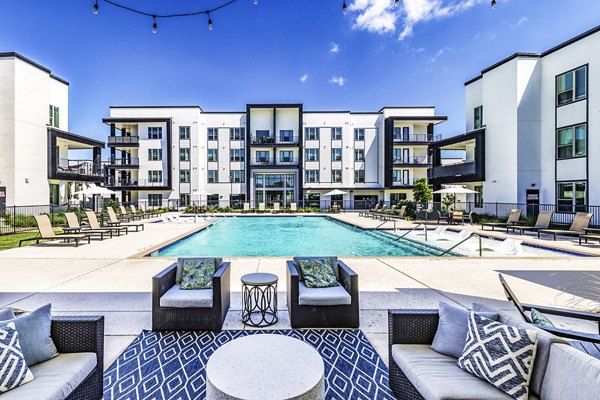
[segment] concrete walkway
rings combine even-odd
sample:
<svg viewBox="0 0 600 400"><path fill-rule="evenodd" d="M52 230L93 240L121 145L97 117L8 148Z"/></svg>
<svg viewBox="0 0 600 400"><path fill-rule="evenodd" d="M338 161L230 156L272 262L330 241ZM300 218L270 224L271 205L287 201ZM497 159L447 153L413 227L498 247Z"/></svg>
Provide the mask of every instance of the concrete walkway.
<svg viewBox="0 0 600 400"><path fill-rule="evenodd" d="M142 330L151 328L151 277L175 261L171 258L130 258L136 254L155 247L169 238L180 236L199 228L196 224L162 224L147 223L145 231L101 242L97 241L77 248L51 244L9 250L0 252L0 307L9 306L30 310L47 303L53 303L53 313L63 315L103 314L106 318L106 368ZM551 259L505 259L389 257L342 257L359 275L361 318L361 328L387 363L387 310L391 308L437 308L439 300L469 306L475 301L485 302L504 309L513 309L506 301L497 277L498 272L502 272L523 302L552 306L568 306L581 302L581 279L588 274L600 275L600 265L596 259L575 257ZM290 329L286 305L285 258L240 258L225 258L232 263L231 280L232 295L231 306L224 329L247 329L241 322L241 290L240 277L247 272L270 272L279 275L279 298L280 322L273 329ZM556 321L563 326L573 326L564 321Z"/></svg>

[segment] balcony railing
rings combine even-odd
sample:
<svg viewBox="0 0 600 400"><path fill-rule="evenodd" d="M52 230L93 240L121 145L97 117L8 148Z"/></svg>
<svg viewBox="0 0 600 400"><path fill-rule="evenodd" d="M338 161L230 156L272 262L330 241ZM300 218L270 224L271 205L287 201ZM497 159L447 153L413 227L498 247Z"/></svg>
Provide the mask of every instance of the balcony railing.
<svg viewBox="0 0 600 400"><path fill-rule="evenodd" d="M109 177L107 185L111 187L168 187L168 182L165 178L161 181L134 178L124 179L117 177Z"/></svg>
<svg viewBox="0 0 600 400"><path fill-rule="evenodd" d="M430 178L434 177L439 178L456 176L467 175L473 175L477 173L477 165L475 161L467 161L469 162L464 162L450 165L436 166L430 169L428 172Z"/></svg>
<svg viewBox="0 0 600 400"><path fill-rule="evenodd" d="M298 165L298 160L291 158L252 158L250 164L252 165L261 166L259 165L270 166L279 165L283 166L288 165Z"/></svg>
<svg viewBox="0 0 600 400"><path fill-rule="evenodd" d="M250 142L251 140L251 144L274 144L275 142L275 138L272 136L262 136L258 137L252 136Z"/></svg>
<svg viewBox="0 0 600 400"><path fill-rule="evenodd" d="M404 187L413 186L414 184L414 179L412 178L408 178L404 179L401 179L397 181L395 180L393 180L393 186L398 187Z"/></svg>
<svg viewBox="0 0 600 400"><path fill-rule="evenodd" d="M92 177L99 177L103 176L103 172L101 166L95 163L91 160L74 160L58 158L57 163L56 173L61 174L76 175Z"/></svg>
<svg viewBox="0 0 600 400"><path fill-rule="evenodd" d="M251 144L275 144L284 146L287 145L298 145L298 136L284 137L280 136L274 136L268 135L270 136L262 136L258 137L252 136L251 139Z"/></svg>
<svg viewBox="0 0 600 400"><path fill-rule="evenodd" d="M441 134L436 134L432 135L426 134L410 134L408 135L396 135L392 138L394 142L429 142L441 140L442 136Z"/></svg>
<svg viewBox="0 0 600 400"><path fill-rule="evenodd" d="M136 158L132 157L130 158L112 158L107 162L109 165L126 166L140 166L139 159L140 158Z"/></svg>
<svg viewBox="0 0 600 400"><path fill-rule="evenodd" d="M108 139L108 144L139 144L139 137L137 136L109 136Z"/></svg>
<svg viewBox="0 0 600 400"><path fill-rule="evenodd" d="M421 164L426 166L430 164L431 163L430 159L426 156L413 156L411 157L406 157L394 158L393 161L396 164Z"/></svg>

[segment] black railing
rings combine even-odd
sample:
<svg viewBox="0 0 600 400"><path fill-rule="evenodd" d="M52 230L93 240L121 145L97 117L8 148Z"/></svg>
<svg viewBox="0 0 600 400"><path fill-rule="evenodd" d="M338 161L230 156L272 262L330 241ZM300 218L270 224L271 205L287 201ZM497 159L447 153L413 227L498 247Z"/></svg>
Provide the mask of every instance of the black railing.
<svg viewBox="0 0 600 400"><path fill-rule="evenodd" d="M168 187L168 182L166 179L160 180L138 179L134 178L124 179L120 178L109 177L107 180L107 186L112 187Z"/></svg>
<svg viewBox="0 0 600 400"><path fill-rule="evenodd" d="M432 134L434 135L423 133L425 134L402 134L393 136L393 142L428 142L437 141L441 140L442 136L441 134Z"/></svg>
<svg viewBox="0 0 600 400"><path fill-rule="evenodd" d="M139 137L137 136L109 136L108 139L108 144L139 144Z"/></svg>
<svg viewBox="0 0 600 400"><path fill-rule="evenodd" d="M394 157L393 162L397 164L421 164L427 166L431 164L431 160L426 156L413 156L411 157L403 157L395 158Z"/></svg>
<svg viewBox="0 0 600 400"><path fill-rule="evenodd" d="M91 160L75 160L59 158L57 159L56 172L57 174L76 175L84 176L99 177L103 176L103 171L100 165L96 164Z"/></svg>
<svg viewBox="0 0 600 400"><path fill-rule="evenodd" d="M266 165L297 165L298 161L297 159L282 157L284 158L278 157L280 158L255 158L251 159L250 164L255 166Z"/></svg>
<svg viewBox="0 0 600 400"><path fill-rule="evenodd" d="M253 136L251 138L251 144L274 144L275 142L275 138L272 136L261 136L257 137Z"/></svg>
<svg viewBox="0 0 600 400"><path fill-rule="evenodd" d="M139 160L139 158L131 157L127 157L123 158L112 158L107 161L108 165L127 166L138 166L140 165Z"/></svg>
<svg viewBox="0 0 600 400"><path fill-rule="evenodd" d="M477 164L474 160L469 162L466 162L448 165L439 166L435 166L428 171L428 175L431 179L432 177L439 178L456 176L465 175L472 175L477 173Z"/></svg>

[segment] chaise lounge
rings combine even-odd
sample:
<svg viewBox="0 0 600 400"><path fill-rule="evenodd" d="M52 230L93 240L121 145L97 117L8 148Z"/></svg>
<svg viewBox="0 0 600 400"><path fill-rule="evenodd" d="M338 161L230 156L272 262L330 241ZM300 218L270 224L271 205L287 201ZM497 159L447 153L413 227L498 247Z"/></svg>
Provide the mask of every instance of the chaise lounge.
<svg viewBox="0 0 600 400"><path fill-rule="evenodd" d="M493 232L497 227L505 228L514 225L519 222L522 213L522 209L512 209L510 212L506 222L494 222L482 223L482 230L485 230L484 227L491 227Z"/></svg>
<svg viewBox="0 0 600 400"><path fill-rule="evenodd" d="M127 228L127 232L129 232L129 228L134 228L137 233L141 227L142 232L144 229L144 225L143 223L137 224L139 223L125 223L117 218L117 216L113 208L111 207L107 207L106 209L109 216L109 218L108 225L112 227L123 227Z"/></svg>
<svg viewBox="0 0 600 400"><path fill-rule="evenodd" d="M75 233L77 234L56 234L53 229L49 218L47 214L34 215L37 225L39 236L31 238L23 239L19 241L19 247L21 247L22 243L29 241L35 241L37 245L42 240L63 240L68 244L72 239L74 242L77 248L80 240L87 240L89 245L91 238L90 234Z"/></svg>
<svg viewBox="0 0 600 400"><path fill-rule="evenodd" d="M537 231L548 229L551 222L552 217L554 213L553 211L541 211L538 215L534 226L513 225L506 227L506 233L509 233L509 230L512 230L514 234L517 230L521 236L526 232L539 232Z"/></svg>
<svg viewBox="0 0 600 400"><path fill-rule="evenodd" d="M83 233L98 237L102 240L104 240L104 236L107 235L111 238L113 233L110 229L94 229L90 227L81 227L78 219L76 214L72 212L66 212L65 215L69 227L68 228L70 232L79 233Z"/></svg>
<svg viewBox="0 0 600 400"><path fill-rule="evenodd" d="M592 213L578 212L575 216L568 230L552 229L544 229L538 231L538 238L541 238L541 234L546 234L553 235L553 240L556 240L557 235L568 236L578 236L586 234L584 228L588 228L590 222L593 215Z"/></svg>

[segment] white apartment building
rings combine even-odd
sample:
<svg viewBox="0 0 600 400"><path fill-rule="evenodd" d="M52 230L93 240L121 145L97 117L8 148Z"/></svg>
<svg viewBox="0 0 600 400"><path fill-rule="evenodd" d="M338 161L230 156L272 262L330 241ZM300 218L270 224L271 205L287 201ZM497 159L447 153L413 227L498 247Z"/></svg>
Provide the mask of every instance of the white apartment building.
<svg viewBox="0 0 600 400"><path fill-rule="evenodd" d="M556 204L559 211L576 211L578 206L600 204L600 182L596 177L600 176L600 95L600 32L599 26L542 53L517 53L483 70L480 75L466 82L466 134L443 140L431 146L434 162L430 175L434 187L443 184L463 184L482 193L475 196L469 196L471 201L515 203L536 202L543 204ZM465 159L454 165L442 165L443 154L449 150L462 150Z"/></svg>
<svg viewBox="0 0 600 400"><path fill-rule="evenodd" d="M0 147L2 151L0 159L0 207L15 205L19 206L36 205L65 205L69 200L72 193L86 183L102 183L104 180L101 163L101 153L104 143L68 132L68 95L69 83L53 74L49 69L17 53L0 53Z"/></svg>
<svg viewBox="0 0 600 400"><path fill-rule="evenodd" d="M102 119L111 129L108 145L111 150L107 186L118 191L121 201L147 202L150 206L165 205L167 201L176 202L181 207L194 203L239 207L244 202L288 205L293 202L322 208L336 201L346 207L361 207L380 201L397 201L403 198L411 199L414 179L426 177L430 161L428 145L435 140L434 127L448 118L444 116L435 116L435 107L385 107L376 112L328 111L304 111L302 104L248 104L243 112L207 112L196 106L116 106L110 108L110 117ZM347 193L333 198L324 194L337 188Z"/></svg>

